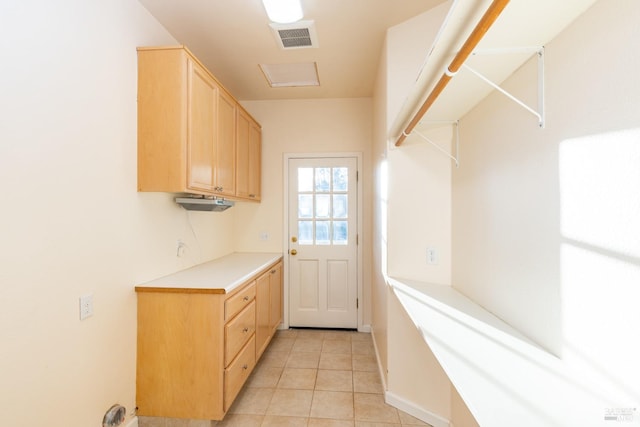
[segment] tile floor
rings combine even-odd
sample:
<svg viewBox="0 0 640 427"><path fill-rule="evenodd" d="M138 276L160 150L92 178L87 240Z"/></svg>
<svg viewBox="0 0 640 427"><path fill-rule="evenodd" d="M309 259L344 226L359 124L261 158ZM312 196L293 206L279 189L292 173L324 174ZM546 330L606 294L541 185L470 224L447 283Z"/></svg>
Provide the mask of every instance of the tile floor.
<svg viewBox="0 0 640 427"><path fill-rule="evenodd" d="M370 334L345 331L313 330L300 329L279 331L265 352L223 421L211 422L211 427L300 427L380 427L427 426L429 425L391 406L384 403L383 391ZM139 427L196 427L195 421L162 419L142 419ZM196 422L198 427L203 426L202 422Z"/></svg>

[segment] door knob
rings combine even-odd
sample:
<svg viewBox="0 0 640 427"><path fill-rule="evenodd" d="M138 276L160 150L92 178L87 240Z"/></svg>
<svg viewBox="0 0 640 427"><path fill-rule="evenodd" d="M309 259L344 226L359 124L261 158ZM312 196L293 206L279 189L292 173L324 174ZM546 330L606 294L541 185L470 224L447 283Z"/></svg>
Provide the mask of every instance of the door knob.
<svg viewBox="0 0 640 427"><path fill-rule="evenodd" d="M292 236L294 237L291 237L291 241L295 243L298 240L296 236Z"/></svg>
<svg viewBox="0 0 640 427"><path fill-rule="evenodd" d="M297 250L296 249L292 249L291 251L290 249L290 254L295 256L297 254Z"/></svg>

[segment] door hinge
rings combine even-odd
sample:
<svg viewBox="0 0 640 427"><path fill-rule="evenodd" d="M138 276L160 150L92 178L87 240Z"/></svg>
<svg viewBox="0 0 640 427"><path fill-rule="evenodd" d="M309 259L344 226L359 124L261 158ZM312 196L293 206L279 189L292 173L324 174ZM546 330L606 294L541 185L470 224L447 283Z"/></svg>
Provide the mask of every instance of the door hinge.
<svg viewBox="0 0 640 427"><path fill-rule="evenodd" d="M359 300L357 297L356 302L356 308L359 308Z"/></svg>
<svg viewBox="0 0 640 427"><path fill-rule="evenodd" d="M356 182L359 182L359 171L356 171Z"/></svg>
<svg viewBox="0 0 640 427"><path fill-rule="evenodd" d="M356 245L359 245L359 234L356 234Z"/></svg>

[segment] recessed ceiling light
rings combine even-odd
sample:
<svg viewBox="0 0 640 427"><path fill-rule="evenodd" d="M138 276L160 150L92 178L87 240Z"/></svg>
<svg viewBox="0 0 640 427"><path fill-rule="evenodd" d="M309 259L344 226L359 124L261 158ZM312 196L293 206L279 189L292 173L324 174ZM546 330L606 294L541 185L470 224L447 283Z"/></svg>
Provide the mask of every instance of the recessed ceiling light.
<svg viewBox="0 0 640 427"><path fill-rule="evenodd" d="M269 19L273 22L280 23L292 23L302 19L303 15L302 9L300 4L300 0L262 0Z"/></svg>
<svg viewBox="0 0 640 427"><path fill-rule="evenodd" d="M307 63L268 64L259 65L268 82L271 87L291 87L316 86L320 86L317 69L317 65L314 61Z"/></svg>

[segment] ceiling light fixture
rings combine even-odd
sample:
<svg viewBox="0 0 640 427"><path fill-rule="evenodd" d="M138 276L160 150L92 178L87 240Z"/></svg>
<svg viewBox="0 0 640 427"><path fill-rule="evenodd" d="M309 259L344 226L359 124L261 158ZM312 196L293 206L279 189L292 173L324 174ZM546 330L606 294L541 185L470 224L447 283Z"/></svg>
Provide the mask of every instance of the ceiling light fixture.
<svg viewBox="0 0 640 427"><path fill-rule="evenodd" d="M269 19L273 22L280 23L293 23L303 18L302 8L299 0L262 0Z"/></svg>

